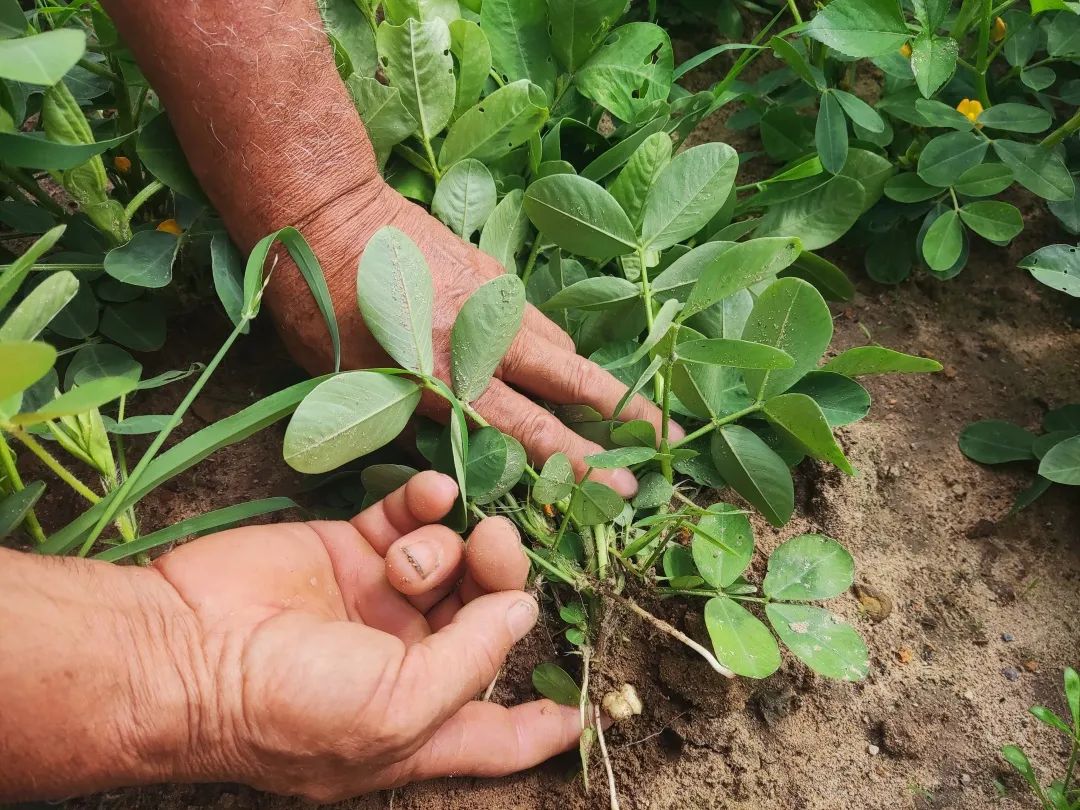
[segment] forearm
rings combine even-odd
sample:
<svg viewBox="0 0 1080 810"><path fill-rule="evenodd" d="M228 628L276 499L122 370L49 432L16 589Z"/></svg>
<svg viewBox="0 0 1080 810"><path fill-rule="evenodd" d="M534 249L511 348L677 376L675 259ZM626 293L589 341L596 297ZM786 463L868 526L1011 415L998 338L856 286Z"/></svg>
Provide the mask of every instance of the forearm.
<svg viewBox="0 0 1080 810"><path fill-rule="evenodd" d="M340 197L366 190L375 195L381 183L372 150L352 101L336 71L315 0L277 0L274 4L231 0L104 0L106 8L165 106L191 167L235 239L246 250L269 231L301 222Z"/></svg>
<svg viewBox="0 0 1080 810"><path fill-rule="evenodd" d="M43 558L0 548L0 801L35 798L58 798L115 786L194 778L192 709L197 707L201 676L190 663L198 658L189 654L195 637L192 614L161 576L152 570L116 567L91 561Z"/></svg>

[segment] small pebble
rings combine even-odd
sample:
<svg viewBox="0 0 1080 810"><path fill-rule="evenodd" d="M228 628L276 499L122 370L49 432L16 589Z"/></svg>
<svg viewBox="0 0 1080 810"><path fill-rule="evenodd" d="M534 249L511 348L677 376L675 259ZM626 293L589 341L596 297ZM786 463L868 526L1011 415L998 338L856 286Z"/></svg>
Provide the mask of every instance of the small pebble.
<svg viewBox="0 0 1080 810"><path fill-rule="evenodd" d="M1013 642L1016 638L1010 633L1006 632L1001 634L1001 640L1007 643Z"/></svg>
<svg viewBox="0 0 1080 810"><path fill-rule="evenodd" d="M1038 662L1033 660L1028 660L1023 663L1024 669L1031 673L1035 673L1039 671L1039 667Z"/></svg>
<svg viewBox="0 0 1080 810"><path fill-rule="evenodd" d="M1002 671L1003 676L1008 680L1014 682L1020 679L1020 671L1013 667L1005 667Z"/></svg>
<svg viewBox="0 0 1080 810"><path fill-rule="evenodd" d="M877 756L880 752L880 747L874 744L869 744L867 748L868 753L872 756Z"/></svg>
<svg viewBox="0 0 1080 810"><path fill-rule="evenodd" d="M966 784L970 783L971 779L970 775L966 773L962 773L960 777L961 783Z"/></svg>

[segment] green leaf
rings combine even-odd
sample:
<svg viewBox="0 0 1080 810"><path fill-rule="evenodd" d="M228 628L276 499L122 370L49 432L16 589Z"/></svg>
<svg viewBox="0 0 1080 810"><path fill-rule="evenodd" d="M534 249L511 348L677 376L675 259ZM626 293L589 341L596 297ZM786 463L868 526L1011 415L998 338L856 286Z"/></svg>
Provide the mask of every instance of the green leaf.
<svg viewBox="0 0 1080 810"><path fill-rule="evenodd" d="M354 74L346 80L346 88L363 122L365 131L380 161L385 160L392 148L417 131L418 123L403 102L401 92L398 88L385 85L373 78Z"/></svg>
<svg viewBox="0 0 1080 810"><path fill-rule="evenodd" d="M789 520L794 510L794 495L792 478L785 462L754 433L748 429L737 425L725 425L713 432L711 449L715 466L725 482L760 511L773 526L782 526Z"/></svg>
<svg viewBox="0 0 1080 810"><path fill-rule="evenodd" d="M787 393L767 399L763 406L764 414L781 435L797 444L809 454L816 458L833 464L849 475L854 475L853 469L833 437L832 430L820 408L810 396L798 393Z"/></svg>
<svg viewBox="0 0 1080 810"><path fill-rule="evenodd" d="M780 667L781 659L775 639L764 624L735 601L727 597L714 597L705 604L704 619L716 657L724 665L740 676L761 679L773 674Z"/></svg>
<svg viewBox="0 0 1080 810"><path fill-rule="evenodd" d="M545 0L485 0L481 7L480 26L488 39L495 70L508 82L527 79L540 87L549 99L554 96L556 68L551 52L548 31L548 10Z"/></svg>
<svg viewBox="0 0 1080 810"><path fill-rule="evenodd" d="M555 453L548 458L544 465L539 478L533 485L532 496L535 501L543 505L552 504L570 495L574 485L574 474L569 460L563 453Z"/></svg>
<svg viewBox="0 0 1080 810"><path fill-rule="evenodd" d="M547 0L551 23L551 49L562 68L571 74L577 71L599 45L608 31L624 12L626 5L625 0Z"/></svg>
<svg viewBox="0 0 1080 810"><path fill-rule="evenodd" d="M655 346L666 336L681 306L677 300L671 299L665 301L660 310L654 317L653 324L646 337L631 354L616 361L604 364L604 368L610 371L635 365L650 353ZM613 416L617 416L621 410L619 406ZM664 358L659 358L662 364Z"/></svg>
<svg viewBox="0 0 1080 810"><path fill-rule="evenodd" d="M642 447L634 446L616 448L584 457L586 465L599 469L612 469L631 466L631 465L643 463L652 459L656 453L654 447Z"/></svg>
<svg viewBox="0 0 1080 810"><path fill-rule="evenodd" d="M1028 68L1022 69L1020 73L1021 82L1026 86L1037 92L1044 90L1054 84L1057 78L1055 71L1049 67L1043 66Z"/></svg>
<svg viewBox="0 0 1080 810"><path fill-rule="evenodd" d="M807 35L850 57L872 57L895 51L908 41L910 34L899 5L895 0L834 0L819 11L806 27Z"/></svg>
<svg viewBox="0 0 1080 810"><path fill-rule="evenodd" d="M770 346L734 339L714 338L710 339L691 340L679 343L676 347L676 357L683 362L728 366L736 368L771 369L793 368L795 360L784 351Z"/></svg>
<svg viewBox="0 0 1080 810"><path fill-rule="evenodd" d="M21 287L37 260L54 246L66 229L66 225L59 225L48 231L40 237L0 275L0 309L5 308Z"/></svg>
<svg viewBox="0 0 1080 810"><path fill-rule="evenodd" d="M85 413L119 398L135 389L137 381L129 377L104 377L89 381L57 397L35 411L16 415L11 418L11 423L19 425L33 425L61 417Z"/></svg>
<svg viewBox="0 0 1080 810"><path fill-rule="evenodd" d="M500 434L506 449L506 461L501 474L495 485L486 492L472 496L475 503L481 505L493 503L503 496L518 484L524 472L528 462L525 450L519 441L513 437L505 434ZM473 488L472 479L467 477L470 489ZM471 454L472 441L470 437L470 458ZM471 476L473 471L469 471L466 476Z"/></svg>
<svg viewBox="0 0 1080 810"><path fill-rule="evenodd" d="M846 118L838 101L830 92L822 93L815 129L815 145L823 166L832 174L836 174L842 169L847 157L848 147L848 135Z"/></svg>
<svg viewBox="0 0 1080 810"><path fill-rule="evenodd" d="M105 308L100 321L99 330L102 335L131 350L146 352L160 350L165 343L166 331L165 319L161 304L155 300L138 300L127 303L110 305Z"/></svg>
<svg viewBox="0 0 1080 810"><path fill-rule="evenodd" d="M667 99L672 86L674 65L672 46L667 31L653 24L644 22L634 22L619 27L610 32L603 43L574 75L574 83L581 94L594 101L622 121L632 121L638 112L655 102Z"/></svg>
<svg viewBox="0 0 1080 810"><path fill-rule="evenodd" d="M6 539L24 519L45 491L45 483L40 481L33 481L23 488L0 499L0 539Z"/></svg>
<svg viewBox="0 0 1080 810"><path fill-rule="evenodd" d="M138 382L142 373L142 366L126 351L116 346L98 343L87 346L79 350L74 356L66 369L64 383L66 388L84 384L95 379L112 376L121 376L128 377Z"/></svg>
<svg viewBox="0 0 1080 810"><path fill-rule="evenodd" d="M971 132L950 132L938 136L931 140L921 152L918 164L918 175L926 182L936 186L945 187L953 184L967 171L981 163L988 149L988 144L986 140Z"/></svg>
<svg viewBox="0 0 1080 810"><path fill-rule="evenodd" d="M813 253L805 251L800 253L793 264L779 273L780 278L793 277L802 279L810 283L828 300L845 302L853 299L856 291L854 285L845 273L833 263Z"/></svg>
<svg viewBox="0 0 1080 810"><path fill-rule="evenodd" d="M41 342L12 341L0 343L0 402L23 391L40 379L52 368L56 358L56 350L48 344Z"/></svg>
<svg viewBox="0 0 1080 810"><path fill-rule="evenodd" d="M733 186L738 166L738 157L734 149L723 143L707 143L692 147L678 154L660 173L659 177L646 196L642 217L642 244L654 250L663 250L694 235L708 223L726 201Z"/></svg>
<svg viewBox="0 0 1080 810"><path fill-rule="evenodd" d="M959 215L964 224L972 230L990 241L1001 243L1008 242L1023 230L1023 219L1019 210L1011 204L997 201L978 201L966 204L960 208Z"/></svg>
<svg viewBox="0 0 1080 810"><path fill-rule="evenodd" d="M355 74L373 77L378 65L373 24L355 0L319 0L319 8L325 29L340 45L347 55Z"/></svg>
<svg viewBox="0 0 1080 810"><path fill-rule="evenodd" d="M517 275L505 274L488 281L473 292L463 305L453 325L451 336L451 375L454 391L463 402L471 402L479 398L489 384L495 370L512 343L520 327L525 307L525 289Z"/></svg>
<svg viewBox="0 0 1080 810"><path fill-rule="evenodd" d="M0 4L0 38L6 39L23 35L27 29L27 19L17 0L3 0ZM1 531L0 536L4 536Z"/></svg>
<svg viewBox="0 0 1080 810"><path fill-rule="evenodd" d="M360 311L368 328L385 351L404 368L428 375L433 374L434 364L432 333L434 286L427 264L421 252L405 233L390 226L384 226L368 242L361 256L357 278L357 295Z"/></svg>
<svg viewBox="0 0 1080 810"><path fill-rule="evenodd" d="M171 233L155 230L146 230L135 233L130 241L124 245L112 249L105 255L104 268L106 273L121 282L147 288L159 288L167 286L172 279L172 268L179 246L179 239Z"/></svg>
<svg viewBox="0 0 1080 810"><path fill-rule="evenodd" d="M1015 103L1001 103L987 108L978 116L979 123L989 128L1022 133L1036 133L1043 132L1052 125L1052 117L1048 112L1039 107Z"/></svg>
<svg viewBox="0 0 1080 810"><path fill-rule="evenodd" d="M674 493L674 486L659 471L652 471L644 475L639 482L639 489L632 501L632 506L637 510L656 509L669 503Z"/></svg>
<svg viewBox="0 0 1080 810"><path fill-rule="evenodd" d="M658 283L666 273L671 280L678 278L678 273L697 274L697 279L687 298L687 302L679 317L683 321L737 292L769 278L788 267L799 258L803 248L798 238L784 237L763 237L735 244L712 242L701 245L679 259L656 279Z"/></svg>
<svg viewBox="0 0 1080 810"><path fill-rule="evenodd" d="M103 414L102 420L105 427L108 432L115 435L139 435L156 434L165 428L170 418L168 414L147 414L127 417L119 423Z"/></svg>
<svg viewBox="0 0 1080 810"><path fill-rule="evenodd" d="M159 113L146 124L139 132L136 147L137 154L146 169L156 178L174 191L199 202L206 203L206 198L185 157L168 117L165 113Z"/></svg>
<svg viewBox="0 0 1080 810"><path fill-rule="evenodd" d="M871 403L870 394L860 385L846 376L826 371L815 371L806 375L789 390L793 393L800 393L808 395L817 403L832 429L859 421L868 413Z"/></svg>
<svg viewBox="0 0 1080 810"><path fill-rule="evenodd" d="M1070 667L1066 667L1063 674L1064 688L1066 699L1073 721L1074 731L1080 732L1080 676L1074 668Z"/></svg>
<svg viewBox="0 0 1080 810"><path fill-rule="evenodd" d="M942 37L925 30L912 41L911 65L919 90L925 98L930 98L951 79L956 69L959 50L957 41L949 36Z"/></svg>
<svg viewBox="0 0 1080 810"><path fill-rule="evenodd" d="M0 154L3 154L5 164L19 168L49 169L53 171L62 171L72 169L82 165L95 156L126 141L132 133L127 133L114 138L87 144L68 144L48 140L43 133L0 132Z"/></svg>
<svg viewBox="0 0 1080 810"><path fill-rule="evenodd" d="M1055 431L1068 431L1080 434L1080 403L1075 403L1062 406L1048 411L1043 418L1043 429L1050 432Z"/></svg>
<svg viewBox="0 0 1080 810"><path fill-rule="evenodd" d="M905 354L897 351L877 346L863 346L849 349L825 363L821 370L851 377L888 373L925 373L941 371L942 366L938 361L928 358Z"/></svg>
<svg viewBox="0 0 1080 810"><path fill-rule="evenodd" d="M31 291L7 317L0 329L0 341L33 341L78 292L79 282L70 271L61 271L51 275Z"/></svg>
<svg viewBox="0 0 1080 810"><path fill-rule="evenodd" d="M748 370L743 373L751 396L759 400L765 400L785 391L809 371L813 370L831 340L833 329L831 314L823 298L813 286L799 279L789 278L772 283L757 299L743 332L742 339L775 347L784 351L795 359L793 368L778 370Z"/></svg>
<svg viewBox="0 0 1080 810"><path fill-rule="evenodd" d="M854 572L854 562L849 552L835 540L822 535L804 534L782 543L769 557L767 572L762 584L763 593L773 600L792 601L806 601L831 598L840 595L852 585Z"/></svg>
<svg viewBox="0 0 1080 810"><path fill-rule="evenodd" d="M564 706L577 707L581 700L581 692L579 687L564 669L553 663L542 663L534 668L532 674L532 683L537 692L544 697Z"/></svg>
<svg viewBox="0 0 1080 810"><path fill-rule="evenodd" d="M241 325L243 310L243 271L244 259L225 231L217 231L211 239L211 264L215 290L228 317L235 327ZM243 333L249 332L249 324L243 324Z"/></svg>
<svg viewBox="0 0 1080 810"><path fill-rule="evenodd" d="M524 192L520 189L511 189L496 206L484 226L478 245L482 251L493 258L509 272L514 273L517 269L517 257L523 249L529 233L529 220L524 208Z"/></svg>
<svg viewBox="0 0 1080 810"><path fill-rule="evenodd" d="M1010 744L1005 746L1001 750L1002 756L1018 771L1033 791L1038 795L1043 790L1027 757L1024 753L1018 746Z"/></svg>
<svg viewBox="0 0 1080 810"><path fill-rule="evenodd" d="M974 123L963 114L953 107L934 99L917 98L914 103L916 119L921 118L921 121L917 121L918 125L929 127L945 127L964 132L971 132L974 128Z"/></svg>
<svg viewBox="0 0 1080 810"><path fill-rule="evenodd" d="M853 123L873 133L881 133L885 131L885 122L873 108L857 96L843 90L833 89L828 92L839 103L843 110Z"/></svg>
<svg viewBox="0 0 1080 810"><path fill-rule="evenodd" d="M1080 253L1075 245L1048 245L1023 258L1018 264L1020 268L1028 270L1034 278L1056 290L1080 297Z"/></svg>
<svg viewBox="0 0 1080 810"><path fill-rule="evenodd" d="M455 103L453 116L457 118L474 105L480 97L489 76L492 65L491 49L487 37L478 24L470 20L458 19L448 23L451 36L451 49L458 66Z"/></svg>
<svg viewBox="0 0 1080 810"><path fill-rule="evenodd" d="M954 189L958 194L977 197L990 196L997 194L1010 186L1014 180L1012 170L1002 164L994 163L987 163L972 168L964 172L957 180L954 185Z"/></svg>
<svg viewBox="0 0 1080 810"><path fill-rule="evenodd" d="M935 219L926 232L922 248L923 256L931 270L943 272L952 268L960 257L963 249L963 231L958 213L954 209L949 209Z"/></svg>
<svg viewBox="0 0 1080 810"><path fill-rule="evenodd" d="M525 194L525 209L534 225L547 237L568 252L601 260L633 252L636 248L636 238L633 227L626 215L612 196L596 183L578 175L559 174L540 179L530 185Z"/></svg>
<svg viewBox="0 0 1080 810"><path fill-rule="evenodd" d="M192 518L182 520L168 527L140 537L135 541L118 545L94 555L94 559L110 562L117 562L193 535L199 536L233 527L260 516L287 509L298 508L298 504L288 497L275 497L251 501L223 508Z"/></svg>
<svg viewBox="0 0 1080 810"><path fill-rule="evenodd" d="M63 28L14 39L0 39L0 78L34 85L49 86L57 84L85 53L86 37L83 31L72 28Z"/></svg>
<svg viewBox="0 0 1080 810"><path fill-rule="evenodd" d="M1076 436L1056 444L1043 458L1038 468L1039 475L1056 483L1072 485L1080 485L1080 436Z"/></svg>
<svg viewBox="0 0 1080 810"><path fill-rule="evenodd" d="M815 76L802 51L790 42L783 38L774 36L769 40L768 45L773 51L775 55L790 67L792 71L809 86L820 89L820 79Z"/></svg>
<svg viewBox="0 0 1080 810"><path fill-rule="evenodd" d="M391 441L403 430L420 399L420 387L405 378L365 371L340 373L320 384L297 407L286 431L283 447L284 460L297 471L308 473L327 472L375 450Z"/></svg>
<svg viewBox="0 0 1080 810"><path fill-rule="evenodd" d="M940 26L948 13L951 5L950 0L913 0L912 6L917 19L921 22L924 28L932 30Z"/></svg>
<svg viewBox="0 0 1080 810"><path fill-rule="evenodd" d="M671 161L672 147L671 137L665 132L656 132L647 137L635 151L610 186L609 191L636 227L640 224L646 198L651 188L655 185L660 174Z"/></svg>
<svg viewBox="0 0 1080 810"><path fill-rule="evenodd" d="M1035 438L1031 433L1012 423L998 420L985 420L968 424L962 431L959 437L959 449L969 458L977 462L987 464L997 464L1015 461L1031 460L1035 458L1032 448Z"/></svg>
<svg viewBox="0 0 1080 810"><path fill-rule="evenodd" d="M499 430L492 427L484 426L473 432L469 438L468 457L466 463L467 496L471 499L487 495L499 485L505 471L508 460L507 444Z"/></svg>
<svg viewBox="0 0 1080 810"><path fill-rule="evenodd" d="M376 39L381 63L392 86L399 90L403 104L419 125L422 138L429 140L442 131L449 122L455 103L455 82L452 57L450 53L451 37L446 21L437 18L424 23L410 18L397 27L385 21L379 26Z"/></svg>
<svg viewBox="0 0 1080 810"><path fill-rule="evenodd" d="M583 526L599 525L614 520L623 511L625 504L621 496L607 486L587 479L579 485L576 495L572 498L569 513L576 522Z"/></svg>
<svg viewBox="0 0 1080 810"><path fill-rule="evenodd" d="M547 100L542 90L536 85L523 79L495 90L458 118L450 128L439 154L440 166L447 168L466 158L472 158L489 164L526 142L540 130L548 117Z"/></svg>
<svg viewBox="0 0 1080 810"><path fill-rule="evenodd" d="M898 202L909 203L915 203L934 198L943 193L942 188L928 184L915 173L903 173L895 175L888 180L885 187L885 193L887 197ZM981 166L976 169L984 168Z"/></svg>
<svg viewBox="0 0 1080 810"><path fill-rule="evenodd" d="M868 652L865 644L854 628L827 610L813 606L797 604L769 603L766 607L766 614L777 635L795 655L817 673L826 677L852 681L863 680L869 672Z"/></svg>
<svg viewBox="0 0 1080 810"><path fill-rule="evenodd" d="M385 0L383 7L388 19L395 23L401 23L410 18L425 21L436 19L442 19L449 23L459 18L461 13L461 9L457 0ZM468 2L461 5L469 5Z"/></svg>
<svg viewBox="0 0 1080 810"><path fill-rule="evenodd" d="M704 580L714 588L724 588L734 583L748 566L753 556L754 538L750 520L743 510L726 503L716 503L711 505L696 525L691 527L693 534L691 549L696 567Z"/></svg>
<svg viewBox="0 0 1080 810"><path fill-rule="evenodd" d="M454 164L439 181L431 205L431 211L445 224L467 241L483 226L496 206L497 193L494 179L486 166L477 160L469 158Z"/></svg>
<svg viewBox="0 0 1080 810"><path fill-rule="evenodd" d="M1033 193L1050 201L1062 201L1071 200L1075 193L1074 181L1064 161L1058 153L1038 145L1005 140L994 140L993 144L994 150L1001 161L1012 170L1017 182Z"/></svg>
<svg viewBox="0 0 1080 810"><path fill-rule="evenodd" d="M636 149L648 138L658 132L664 131L670 119L669 115L665 113L654 119L631 135L619 142L587 164L580 174L588 179L599 182L628 161Z"/></svg>
<svg viewBox="0 0 1080 810"><path fill-rule="evenodd" d="M637 299L641 291L638 286L624 279L612 276L600 276L581 280L561 290L541 305L540 309L544 312L552 312L570 308L586 310L605 309L621 302Z"/></svg>
<svg viewBox="0 0 1080 810"><path fill-rule="evenodd" d="M365 496L373 501L382 499L394 491L405 485L418 471L405 465L393 464L376 464L365 468L361 474L361 483L364 489Z"/></svg>

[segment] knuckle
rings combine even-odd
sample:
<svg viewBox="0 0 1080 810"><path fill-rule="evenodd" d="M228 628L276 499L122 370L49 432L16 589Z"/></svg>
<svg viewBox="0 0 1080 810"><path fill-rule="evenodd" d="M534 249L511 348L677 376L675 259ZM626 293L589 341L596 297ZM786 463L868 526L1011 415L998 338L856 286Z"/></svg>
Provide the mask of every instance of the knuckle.
<svg viewBox="0 0 1080 810"><path fill-rule="evenodd" d="M539 408L534 408L520 417L517 431L518 437L526 447L541 450L551 446L555 439L555 428L552 424L554 417Z"/></svg>

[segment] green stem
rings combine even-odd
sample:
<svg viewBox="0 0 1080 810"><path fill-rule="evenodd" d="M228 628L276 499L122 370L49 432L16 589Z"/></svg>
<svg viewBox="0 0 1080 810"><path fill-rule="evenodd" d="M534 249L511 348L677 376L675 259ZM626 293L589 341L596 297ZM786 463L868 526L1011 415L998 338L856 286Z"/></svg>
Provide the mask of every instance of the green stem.
<svg viewBox="0 0 1080 810"><path fill-rule="evenodd" d="M103 78L113 83L117 83L121 81L119 77L103 65L84 58L77 61L78 66L93 74Z"/></svg>
<svg viewBox="0 0 1080 810"><path fill-rule="evenodd" d="M442 175L439 169L438 164L429 139L423 135L421 138L425 153L430 165L433 176L437 184L440 180Z"/></svg>
<svg viewBox="0 0 1080 810"><path fill-rule="evenodd" d="M670 455L669 429L670 417L671 382L674 364L670 359L663 367L661 439L660 445L661 461L661 471L668 482L672 482L673 478L672 461Z"/></svg>
<svg viewBox="0 0 1080 810"><path fill-rule="evenodd" d="M41 460L43 464L82 497L92 504L98 503L102 498L80 481L69 471L45 448L30 434L18 428L11 430L13 435L36 456Z"/></svg>
<svg viewBox="0 0 1080 810"><path fill-rule="evenodd" d="M1041 147L1050 148L1062 142L1067 137L1080 129L1080 109L1078 109L1065 123L1045 137L1040 143Z"/></svg>
<svg viewBox="0 0 1080 810"><path fill-rule="evenodd" d="M0 469L7 477L10 482L13 491L22 491L25 487L16 466L14 457L1 431L0 433ZM24 522L27 530L37 543L42 544L46 541L45 535L33 509L27 512Z"/></svg>
<svg viewBox="0 0 1080 810"><path fill-rule="evenodd" d="M702 427L694 431L678 441L671 444L671 449L676 449L685 445L702 436L706 435L718 427L734 422L743 417L756 412L761 408L762 403L758 402L750 406L727 416L713 420Z"/></svg>
<svg viewBox="0 0 1080 810"><path fill-rule="evenodd" d="M1065 775L1062 782L1062 794L1068 798L1070 786L1074 770L1080 755L1080 737L1073 740L1071 753L1068 761Z"/></svg>
<svg viewBox="0 0 1080 810"><path fill-rule="evenodd" d="M153 180L138 192L134 195L124 210L124 215L126 222L130 225L131 221L142 205L144 205L149 199L160 191L165 188L164 184L157 180Z"/></svg>
<svg viewBox="0 0 1080 810"><path fill-rule="evenodd" d="M678 531L682 528L683 522L680 521L661 537L659 542L644 564L637 570L640 575L645 576L654 567L673 536L677 535Z"/></svg>
<svg viewBox="0 0 1080 810"><path fill-rule="evenodd" d="M640 274L640 284L648 331L651 333L654 323L653 300L646 262L645 247L639 247L637 252ZM662 373L658 371L653 378L655 401L661 401L664 397L664 381Z"/></svg>
<svg viewBox="0 0 1080 810"><path fill-rule="evenodd" d="M990 34L992 19L991 13L992 9L992 0L981 0L980 7L980 20L978 37L975 85L979 99L985 108L989 108L991 104L988 94L987 83L987 71L989 66Z"/></svg>
<svg viewBox="0 0 1080 810"><path fill-rule="evenodd" d="M794 0L787 0L787 5L793 16L797 24L801 25L804 22Z"/></svg>
<svg viewBox="0 0 1080 810"><path fill-rule="evenodd" d="M581 591L585 589L585 584L579 579L568 573L563 571L543 557L538 554L526 545L522 545L522 549L532 562L546 571L556 579L571 586L576 590Z"/></svg>
<svg viewBox="0 0 1080 810"><path fill-rule="evenodd" d="M608 570L610 559L607 535L611 526L607 524L602 524L593 527L593 534L596 553L597 567L597 577L602 581L607 579Z"/></svg>
<svg viewBox="0 0 1080 810"><path fill-rule="evenodd" d="M540 232L537 233L522 271L521 278L523 285L527 284L530 277L535 267L541 246L541 241Z"/></svg>
<svg viewBox="0 0 1080 810"><path fill-rule="evenodd" d="M953 188L950 186L948 190L955 211L959 212L959 205L957 197Z"/></svg>

